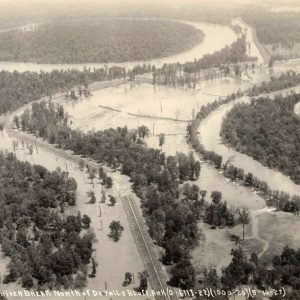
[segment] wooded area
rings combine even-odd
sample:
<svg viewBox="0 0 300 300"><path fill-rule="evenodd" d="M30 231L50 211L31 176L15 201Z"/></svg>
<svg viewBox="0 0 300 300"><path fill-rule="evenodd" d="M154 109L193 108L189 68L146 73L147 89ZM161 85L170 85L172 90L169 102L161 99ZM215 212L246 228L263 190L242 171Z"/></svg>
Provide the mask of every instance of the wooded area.
<svg viewBox="0 0 300 300"><path fill-rule="evenodd" d="M294 112L294 106L300 99L299 94L294 94L286 97L280 96L276 96L274 100L266 98L260 98L256 100L252 100L250 105L244 104L236 104L224 120L222 126L221 135L226 143L228 143L239 152L245 153L268 167L277 169L291 177L294 182L300 184L300 135L299 133L300 119Z"/></svg>
<svg viewBox="0 0 300 300"><path fill-rule="evenodd" d="M67 21L63 22L47 23L38 26L35 30L29 31L14 30L6 32L0 33L0 61L15 61L45 63L99 63L137 61L163 57L182 52L191 48L201 42L204 36L202 32L196 29L192 26L175 21L160 20L120 19L100 19L96 20Z"/></svg>
<svg viewBox="0 0 300 300"><path fill-rule="evenodd" d="M14 282L20 279L24 288L38 288L51 289L84 287L86 283L87 271L87 265L90 261L92 253L92 244L94 235L85 230L84 217L64 214L65 207L76 204L76 198L75 194L77 185L74 179L69 177L68 173L58 170L51 172L39 165L35 165L17 160L13 153L6 154L0 153L0 236L3 254L11 258L8 267L8 274L3 279L4 283Z"/></svg>

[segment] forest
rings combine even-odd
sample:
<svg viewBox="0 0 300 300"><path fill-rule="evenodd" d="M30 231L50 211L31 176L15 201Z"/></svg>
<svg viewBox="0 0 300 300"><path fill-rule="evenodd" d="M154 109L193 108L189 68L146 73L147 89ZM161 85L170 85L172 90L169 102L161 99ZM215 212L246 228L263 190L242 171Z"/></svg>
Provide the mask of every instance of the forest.
<svg viewBox="0 0 300 300"><path fill-rule="evenodd" d="M300 136L299 132L300 120L298 116L294 113L294 106L300 99L299 94L293 94L286 97L280 95L276 96L274 100L267 98L260 98L256 100L251 100L251 105L241 104L236 104L233 109L229 112L222 125L221 134L225 142L229 144L238 151L246 154L252 157L268 167L279 170L290 177L295 183L300 184Z"/></svg>
<svg viewBox="0 0 300 300"><path fill-rule="evenodd" d="M63 106L44 101L39 103L33 103L31 110L26 110L20 118L14 118L16 127L36 134L40 137L46 138L49 143L56 144L61 148L71 150L76 154L91 158L100 163L105 163L114 169L118 169L124 174L128 175L131 179L135 193L142 199L142 209L149 227L150 234L158 244L166 250L163 260L166 264L173 264L176 271L177 264L184 264L190 268L189 253L199 242L199 230L197 224L196 208L198 204L199 190L195 201L187 199L186 204L178 200L184 196L179 186L186 181L195 181L199 177L201 169L200 163L192 156L187 156L182 153L178 153L174 156L167 156L159 150L146 148L143 141L144 137L144 130L140 128L136 130L128 130L127 127L93 132L85 134L78 130L74 130L69 127L68 115L64 113Z"/></svg>
<svg viewBox="0 0 300 300"><path fill-rule="evenodd" d="M201 42L204 36L202 32L189 25L175 21L159 20L100 19L96 20L64 21L47 23L40 25L34 30L30 31L14 30L0 33L0 61L15 61L45 63L104 63L113 62L117 63L131 61L149 60L155 58L159 58L182 52L191 48Z"/></svg>
<svg viewBox="0 0 300 300"><path fill-rule="evenodd" d="M90 261L92 253L92 244L94 237L86 228L83 221L86 216L65 214L65 208L75 205L77 184L75 180L59 169L51 172L39 165L32 165L27 162L21 162L11 153L6 154L0 153L0 239L3 253L11 259L8 265L8 273L3 279L4 283L19 281L23 287L28 289L33 288L56 289L62 288L80 288L85 286L87 275L87 266Z"/></svg>
<svg viewBox="0 0 300 300"><path fill-rule="evenodd" d="M125 69L118 67L110 67L112 68L90 69L84 68L84 71L72 70L63 71L55 70L48 72L17 72L0 71L0 115L11 110L14 110L23 105L46 96L52 97L56 93L69 91L75 86L81 85L86 86L95 81L99 81L110 80L120 78L124 78L125 74Z"/></svg>
<svg viewBox="0 0 300 300"><path fill-rule="evenodd" d="M255 28L257 35L258 40L263 44L280 44L285 47L293 47L294 43L300 43L300 36L299 32L300 27L299 20L299 12L283 12L277 13L269 11L266 9L259 9L255 8L250 11L244 11L243 15L243 19L249 24Z"/></svg>

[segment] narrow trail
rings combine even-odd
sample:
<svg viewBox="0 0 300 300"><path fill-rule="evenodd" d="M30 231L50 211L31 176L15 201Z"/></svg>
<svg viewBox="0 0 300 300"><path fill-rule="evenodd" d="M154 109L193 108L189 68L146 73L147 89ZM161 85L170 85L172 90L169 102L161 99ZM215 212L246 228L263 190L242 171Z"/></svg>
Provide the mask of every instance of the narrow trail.
<svg viewBox="0 0 300 300"><path fill-rule="evenodd" d="M251 232L252 232L251 236L247 237L245 240L255 239L259 241L263 244L263 248L261 252L259 253L257 253L259 259L267 250L268 250L270 245L270 241L263 239L259 236L258 223L259 223L258 216L268 213L273 212L277 209L275 208L265 207L265 208L255 211L252 212L251 217Z"/></svg>

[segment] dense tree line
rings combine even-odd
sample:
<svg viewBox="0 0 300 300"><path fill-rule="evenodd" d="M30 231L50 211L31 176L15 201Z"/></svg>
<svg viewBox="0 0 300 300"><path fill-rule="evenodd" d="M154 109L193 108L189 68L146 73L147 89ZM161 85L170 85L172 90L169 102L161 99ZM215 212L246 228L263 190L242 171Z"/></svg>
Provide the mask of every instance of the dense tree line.
<svg viewBox="0 0 300 300"><path fill-rule="evenodd" d="M252 25L256 29L258 40L263 44L280 44L285 47L293 47L294 43L300 43L299 24L299 12L284 12L278 13L272 12L266 9L255 9L251 11L244 12L243 17L247 23Z"/></svg>
<svg viewBox="0 0 300 300"><path fill-rule="evenodd" d="M192 26L174 21L160 20L98 19L99 20L63 21L46 23L38 26L35 30L29 31L14 30L6 32L0 33L0 61L15 61L45 63L99 63L137 61L143 61L163 57L182 52L191 48L203 40L203 33Z"/></svg>
<svg viewBox="0 0 300 300"><path fill-rule="evenodd" d="M211 299L211 297L199 294L197 291L209 288L227 291L227 296L221 294L213 298L220 300L224 300L228 299L228 295L232 295L236 293L236 289L241 290L245 288L251 287L254 297L264 293L267 298L274 300L284 299L293 300L298 299L300 294L299 275L299 270L300 262L299 258L300 250L296 250L287 246L285 246L280 255L275 255L270 264L267 264L254 253L247 255L245 249L239 247L231 250L232 259L229 265L222 270L222 274L218 275L216 268L203 269L201 279L197 282L195 294L197 299Z"/></svg>
<svg viewBox="0 0 300 300"><path fill-rule="evenodd" d="M119 169L131 178L134 191L142 200L142 209L148 224L150 233L157 243L165 249L163 260L166 264L180 264L184 261L189 261L189 252L199 243L199 230L197 224L196 206L194 201L190 201L186 204L181 202L182 193L179 185L185 181L193 181L199 178L201 167L199 161L196 161L192 155L188 156L182 153L178 153L174 156L167 156L159 150L146 148L143 144L143 140L148 130L141 127L136 130L128 130L127 127L94 132L85 134L78 130L72 130L68 125L68 118L62 107L46 101L32 104L31 111L27 110L20 118L20 127L48 140L49 143L56 144L65 149L73 150L75 154L91 158L100 163L105 163L115 169ZM199 197L199 190L195 198ZM98 174L102 173L100 168Z"/></svg>
<svg viewBox="0 0 300 300"><path fill-rule="evenodd" d="M199 126L201 121L206 118L209 114L220 106L224 104L228 103L245 94L239 91L230 95L225 98L219 98L212 102L210 102L206 105L202 105L199 112L197 113L196 117L187 127L187 140L193 147L196 151L202 155L204 159L212 162L214 166L218 169L222 169L222 157L213 151L209 151L205 149L200 143L198 138L198 134L197 130Z"/></svg>
<svg viewBox="0 0 300 300"><path fill-rule="evenodd" d="M235 288L241 285L255 285L258 289L265 290L272 288L277 290L278 294L271 297L271 299L283 299L283 292L282 287L285 287L287 294L286 299L299 299L294 295L299 295L300 285L299 276L300 258L299 260L300 249L296 250L287 246L285 246L281 254L273 257L272 265L270 266L266 265L263 261L259 259L255 253L252 253L248 259L242 248L232 249L232 262L225 269L221 278L221 283L228 288ZM281 296L279 293L281 289Z"/></svg>
<svg viewBox="0 0 300 300"><path fill-rule="evenodd" d="M222 126L221 135L226 143L228 143L239 152L245 153L269 167L278 169L289 176L295 183L300 184L300 137L299 133L300 119L294 112L294 106L300 99L300 95L294 94L286 97L280 96L276 96L274 100L266 98L261 98L251 101L250 105L244 104L236 104L224 120Z"/></svg>
<svg viewBox="0 0 300 300"><path fill-rule="evenodd" d="M257 96L261 94L274 92L275 91L284 89L296 86L296 85L300 84L300 74L299 74L292 70L289 71L280 75L280 76L276 77L272 76L269 82L263 82L259 85L254 85L250 90L249 88L248 95L251 96Z"/></svg>
<svg viewBox="0 0 300 300"><path fill-rule="evenodd" d="M113 67L109 68L93 69L94 70L86 69L82 71L72 70L62 71L54 70L50 72L23 72L23 73L15 71L14 72L2 71L0 73L0 114L6 113L7 111L12 110L32 101L37 100L45 96L50 96L50 97L56 93L70 91L75 86L81 85L87 87L91 82L109 80L125 77L125 69L118 67Z"/></svg>
<svg viewBox="0 0 300 300"><path fill-rule="evenodd" d="M229 46L227 46L222 49L211 54L207 54L200 58L193 61L182 63L164 64L160 69L152 68L152 74L153 84L169 84L182 86L185 85L189 87L195 87L196 81L200 79L208 79L223 76L227 76L232 73L234 75L241 75L241 67L238 63L252 61L252 62L256 59L247 57L247 48L245 35L243 36Z"/></svg>
<svg viewBox="0 0 300 300"><path fill-rule="evenodd" d="M86 267L91 259L93 235L85 231L87 216L64 215L65 206L75 205L75 194L77 185L74 179L69 177L67 172L63 172L59 169L51 172L39 165L32 165L27 162L18 161L12 153L6 154L0 153L0 237L3 254L11 258L8 267L8 274L3 278L4 283L20 281L25 288L47 288L51 289L81 287L85 286L86 276Z"/></svg>

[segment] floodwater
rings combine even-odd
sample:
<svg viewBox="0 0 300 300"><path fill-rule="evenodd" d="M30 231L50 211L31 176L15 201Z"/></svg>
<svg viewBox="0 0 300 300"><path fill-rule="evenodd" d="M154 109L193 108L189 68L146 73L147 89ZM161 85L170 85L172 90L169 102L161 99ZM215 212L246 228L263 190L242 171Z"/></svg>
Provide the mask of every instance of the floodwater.
<svg viewBox="0 0 300 300"><path fill-rule="evenodd" d="M102 291L106 290L106 286L111 290L116 290L121 291L132 288L138 284L122 287L125 272L133 272L137 277L137 273L144 270L144 266L137 249L135 242L131 233L129 224L121 203L115 185L111 190L107 191L107 195L114 195L118 200L116 204L113 208L107 204L99 204L101 192L101 185L96 179L94 182L94 188L85 172L80 171L78 165L40 146L34 147L34 151L31 156L26 148L27 143L25 138L25 150L21 144L21 139L19 139L19 145L16 151L17 158L23 161L28 161L32 164L40 164L50 170L54 170L59 166L63 171L67 171L78 183L76 207L72 207L66 211L69 213L80 211L82 215L86 214L92 219L91 230L95 235L94 249L93 256L98 264L96 278L88 278L88 282L87 289ZM107 235L109 234L109 224L114 220L119 220L124 227L124 230L118 243L113 242ZM13 151L12 141L17 139L15 136L10 136L6 131L0 132L1 150ZM88 200L87 191L94 191L97 199L96 204L88 204ZM16 290L15 284L5 285L0 285L0 289L11 290ZM5 266L8 261L7 258L1 265L1 277L5 272ZM89 268L88 274L92 272ZM100 216L100 208L101 206L101 219Z"/></svg>
<svg viewBox="0 0 300 300"><path fill-rule="evenodd" d="M267 182L271 189L284 191L293 195L295 194L300 195L300 185L295 184L289 177L277 171L264 166L260 163L247 155L240 153L225 145L221 141L220 132L222 121L226 116L227 112L231 110L236 103L249 103L250 101L248 97L244 97L223 105L210 114L200 125L199 130L201 138L201 142L207 150L212 150L222 156L224 161L231 158L234 165L243 169L247 172L251 172L258 178ZM273 69L273 74L277 75L279 73L290 69L290 64L285 65L281 64ZM300 104L299 102L295 107L295 112L299 114ZM297 91L295 92L300 92L299 87L288 89ZM294 69L299 69L299 61L298 65L294 65Z"/></svg>
<svg viewBox="0 0 300 300"><path fill-rule="evenodd" d="M166 133L166 142L163 148L167 155L172 155L179 151L189 154L191 150L185 140L187 122L200 107L212 101L219 96L225 96L240 89L247 89L254 83L269 78L268 70L262 67L249 72L244 80L228 78L211 80L203 83L194 90L187 90L162 86L156 87L144 84L127 84L95 91L90 99L83 99L75 102L67 101L62 102L72 121L72 126L87 131L93 129L102 129L127 125L130 129L144 124L151 129L151 135L146 142L150 147L159 148L157 134L161 132ZM103 218L104 229L100 230L98 210L87 202L86 192L93 188L85 175L79 170L77 166L64 158L38 146L38 152L30 155L20 146L16 153L19 159L40 164L52 170L58 167L68 171L78 182L78 197L76 209L80 210L82 214L88 214L92 219L92 226L98 241L94 246L96 248L95 255L99 265L96 278L88 280L88 287L104 290L105 281L110 289L122 289L121 284L126 268L130 265L130 271L137 272L142 270L143 266L132 236L129 231L129 225L123 210L118 208L120 203L114 208L103 206L104 214ZM214 190L220 190L230 207L245 206L255 210L262 209L266 205L263 199L248 189L228 181L210 164L203 163L200 177L197 184L209 193ZM198 46L179 55L144 63L154 63L158 65L163 62L182 62L198 58L207 53L211 53L234 41L236 37L235 33L228 27L192 22L206 34L204 41ZM29 71L75 68L81 69L84 65L47 65L12 63L0 63L0 68L8 70ZM121 222L125 229L119 243L114 243L107 239L107 228L112 218L118 218ZM12 151L12 142L15 138L9 136L5 130L0 135L0 149ZM216 136L210 137L211 133L218 133L214 126L221 121L221 115L217 121L204 130L208 141L215 141L215 147L218 143ZM96 195L100 194L100 185L95 184ZM89 67L96 67L102 65L93 64ZM127 63L128 67L137 63ZM257 46L253 43L252 49ZM120 256L120 248L123 252Z"/></svg>
<svg viewBox="0 0 300 300"><path fill-rule="evenodd" d="M104 66L109 66L118 65L127 68L131 68L139 64L153 64L160 68L165 63L176 63L178 62L183 63L187 61L191 61L195 58L200 58L206 54L210 54L232 43L237 39L237 35L230 27L201 22L191 22L183 21L181 22L189 24L202 31L205 36L202 42L191 49L181 53L167 57L145 61L140 61L121 63L113 63L103 64L99 63L81 64L39 64L33 63L11 62L0 62L0 70L15 71L13 70L22 71L50 71L54 69L77 69L81 70L85 67L90 68L100 68Z"/></svg>
<svg viewBox="0 0 300 300"><path fill-rule="evenodd" d="M127 126L130 129L143 125L147 126L151 132L150 136L146 140L147 146L155 148L159 148L158 137L156 136L160 133L166 133L166 142L162 150L168 155L173 155L177 152L190 153L191 149L186 142L185 136L188 122L181 121L192 119L193 111L197 112L201 106L215 100L219 95L223 96L235 92L239 89L247 89L253 84L249 81L244 81L240 79L222 78L204 82L194 90L161 86L154 87L147 84L133 84L129 83L115 87L111 87L93 92L93 96L89 99L84 98L76 101L64 101L64 105L65 111L69 114L73 128L79 128L86 132L93 129L98 130ZM219 174L215 168L209 164L203 163L200 178L196 183L200 188L208 191L208 194L214 190L218 190L222 191L224 198L232 208L243 206L253 209L259 209L265 206L264 200L256 194L251 191L226 180L222 174ZM258 67L251 76L263 79L266 77L266 70L261 70ZM176 121L177 117L177 112L179 121ZM128 113L135 114L130 116Z"/></svg>

